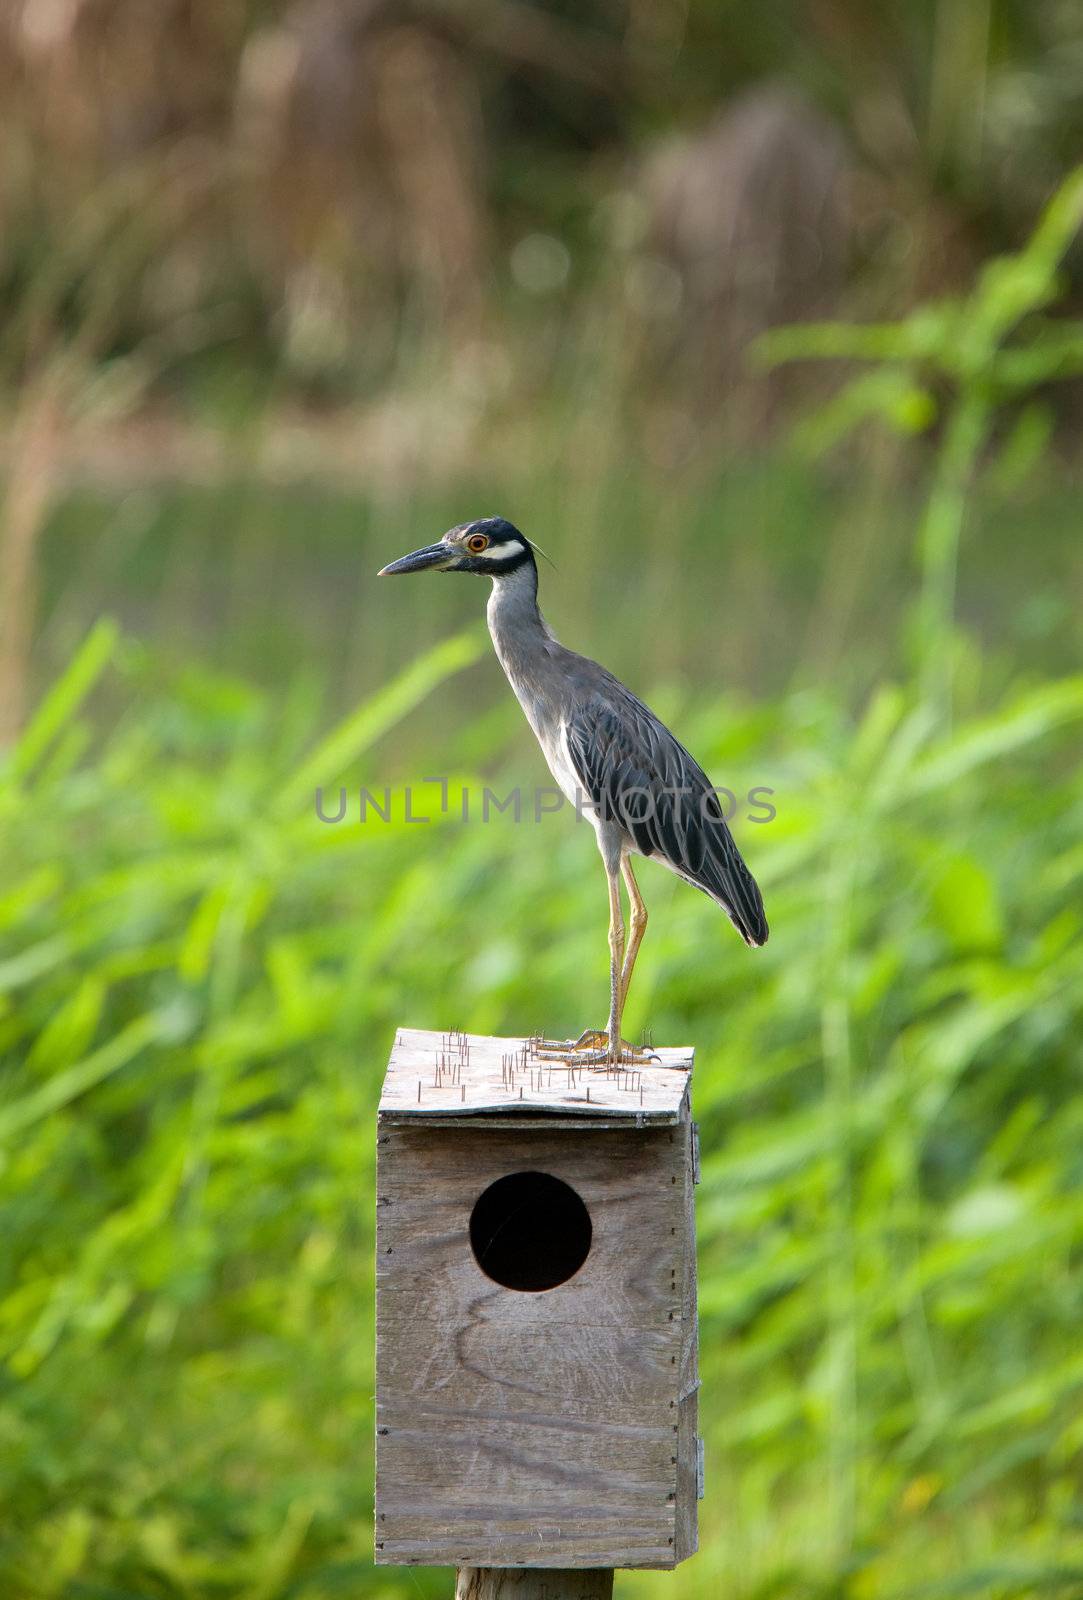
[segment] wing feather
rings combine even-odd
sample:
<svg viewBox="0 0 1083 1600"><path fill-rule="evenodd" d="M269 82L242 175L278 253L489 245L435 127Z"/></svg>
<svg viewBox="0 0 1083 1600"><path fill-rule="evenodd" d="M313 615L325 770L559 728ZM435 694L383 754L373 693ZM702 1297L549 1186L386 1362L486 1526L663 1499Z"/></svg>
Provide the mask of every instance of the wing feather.
<svg viewBox="0 0 1083 1600"><path fill-rule="evenodd" d="M664 861L681 877L706 893L722 907L747 943L758 946L766 942L768 930L761 894L734 841L714 791L702 769L651 711L608 673L605 686L584 696L565 723L566 748L578 781L597 816L623 826L634 849L646 857Z"/></svg>

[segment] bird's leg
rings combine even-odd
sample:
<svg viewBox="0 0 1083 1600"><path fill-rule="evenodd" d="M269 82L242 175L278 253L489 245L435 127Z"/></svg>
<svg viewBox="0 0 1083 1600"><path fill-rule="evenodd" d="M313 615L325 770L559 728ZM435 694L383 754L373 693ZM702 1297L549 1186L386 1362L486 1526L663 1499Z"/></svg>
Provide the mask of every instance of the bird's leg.
<svg viewBox="0 0 1083 1600"><path fill-rule="evenodd" d="M621 1058L621 1035L620 1031L623 1002L622 969L625 945L625 927L620 895L620 878L619 869L611 871L607 863L610 910L609 944L610 950L610 985L611 993L609 1017L607 1027L607 1057L609 1065L616 1064Z"/></svg>
<svg viewBox="0 0 1083 1600"><path fill-rule="evenodd" d="M575 1041L542 1040L541 1059L573 1060L577 1065L610 1066L619 1058L621 998L621 976L625 936L623 912L621 904L619 866L611 870L608 861L606 865L609 894L610 1004L609 1021L606 1030L586 1029ZM617 1058L613 1054L613 1040L617 1042Z"/></svg>
<svg viewBox="0 0 1083 1600"><path fill-rule="evenodd" d="M624 853L621 863L621 869L628 892L630 903L630 932L621 975L621 1002L622 1012L627 999L633 969L645 931L648 918L647 910L632 870L630 856Z"/></svg>
<svg viewBox="0 0 1083 1600"><path fill-rule="evenodd" d="M653 1050L635 1047L621 1038L620 1027L635 962L647 923L647 911L632 870L629 856L625 852L621 858L621 872L628 890L630 905L630 933L615 981L616 989L609 1020L607 1061L611 1066L622 1063L637 1064L659 1059ZM621 930L623 943L623 922Z"/></svg>
<svg viewBox="0 0 1083 1600"><path fill-rule="evenodd" d="M632 969L646 922L646 909L625 855L618 870L610 872L607 864L610 905L609 945L610 949L610 1010L607 1030L587 1029L573 1042L542 1040L541 1059L574 1060L577 1064L610 1067L623 1063L639 1064L658 1059L652 1052L639 1049L621 1039L620 1024ZM619 888L621 872L630 891L632 935L625 954L625 928Z"/></svg>

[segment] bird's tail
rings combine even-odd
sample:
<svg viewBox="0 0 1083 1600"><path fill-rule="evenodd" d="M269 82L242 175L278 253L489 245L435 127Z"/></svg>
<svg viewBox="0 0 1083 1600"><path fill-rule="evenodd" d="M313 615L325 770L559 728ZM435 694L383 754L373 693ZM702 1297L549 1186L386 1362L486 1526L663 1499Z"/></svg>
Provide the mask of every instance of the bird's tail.
<svg viewBox="0 0 1083 1600"><path fill-rule="evenodd" d="M752 947L761 947L766 944L769 936L769 928L759 890L752 879L756 892L756 910L753 918L747 920L737 914L729 906L725 907L734 925L746 943Z"/></svg>
<svg viewBox="0 0 1083 1600"><path fill-rule="evenodd" d="M698 884L726 913L733 925L747 944L752 947L761 947L768 941L769 929L761 891L730 835L725 851L704 863L704 872Z"/></svg>

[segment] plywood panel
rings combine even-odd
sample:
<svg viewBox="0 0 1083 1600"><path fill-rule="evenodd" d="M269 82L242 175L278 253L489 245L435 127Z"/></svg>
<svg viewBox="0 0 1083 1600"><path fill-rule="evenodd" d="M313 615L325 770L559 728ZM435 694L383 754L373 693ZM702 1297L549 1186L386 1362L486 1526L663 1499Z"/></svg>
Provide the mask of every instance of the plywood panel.
<svg viewBox="0 0 1083 1600"><path fill-rule="evenodd" d="M685 1245L683 1261L681 1300L681 1351L679 1363L680 1383L678 1413L678 1462L676 1492L676 1548L678 1561L685 1559L698 1549L698 1392L699 1386L697 1296L697 1269L695 1239L695 1186L698 1179L697 1130L690 1121L682 1124L682 1132L686 1135L688 1156L684 1172L685 1227L682 1231Z"/></svg>
<svg viewBox="0 0 1083 1600"><path fill-rule="evenodd" d="M568 1134L555 1124L532 1130L386 1125L378 1133L378 1381L377 1560L487 1566L669 1566L676 1560L680 1390L690 1357L688 1242L690 1175L689 1124ZM478 1196L495 1179L521 1169L546 1171L570 1184L586 1203L595 1233L586 1262L570 1281L538 1295L505 1289L481 1272L469 1247L469 1215Z"/></svg>
<svg viewBox="0 0 1083 1600"><path fill-rule="evenodd" d="M455 1133L418 1126L380 1129L377 1195L377 1279L395 1282L395 1322L464 1328L475 1322L539 1325L666 1327L683 1315L684 1232L687 1226L685 1187L686 1140L682 1129L612 1131L569 1138L549 1125L535 1134L465 1127ZM573 1279L539 1297L504 1289L485 1276L470 1251L469 1216L478 1197L497 1177L524 1170L542 1170L570 1184L586 1203L594 1228L588 1263Z"/></svg>
<svg viewBox="0 0 1083 1600"><path fill-rule="evenodd" d="M676 1561L682 1561L698 1549L698 1390L694 1390L679 1401L678 1412L675 1539Z"/></svg>
<svg viewBox="0 0 1083 1600"><path fill-rule="evenodd" d="M526 1038L441 1033L404 1028L397 1031L379 1105L381 1116L421 1121L431 1117L464 1118L503 1113L509 1115L544 1114L572 1121L622 1118L633 1124L676 1124L685 1113L694 1052L688 1047L658 1049L658 1061L624 1069L577 1067L543 1061L537 1053L537 1042Z"/></svg>

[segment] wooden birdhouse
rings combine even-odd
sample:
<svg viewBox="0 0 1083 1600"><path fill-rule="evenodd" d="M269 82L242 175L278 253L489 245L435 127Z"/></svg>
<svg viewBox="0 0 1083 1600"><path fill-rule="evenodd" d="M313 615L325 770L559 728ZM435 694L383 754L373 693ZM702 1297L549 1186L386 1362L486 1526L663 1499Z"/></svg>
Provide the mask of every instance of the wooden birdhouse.
<svg viewBox="0 0 1083 1600"><path fill-rule="evenodd" d="M694 1214L695 1138L690 1116L691 1050L662 1050L650 1065L606 1071L540 1060L530 1041L401 1030L392 1053L379 1107L377 1190L377 1563L540 1568L671 1567L696 1550L699 1468Z"/></svg>

